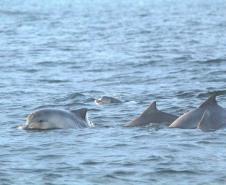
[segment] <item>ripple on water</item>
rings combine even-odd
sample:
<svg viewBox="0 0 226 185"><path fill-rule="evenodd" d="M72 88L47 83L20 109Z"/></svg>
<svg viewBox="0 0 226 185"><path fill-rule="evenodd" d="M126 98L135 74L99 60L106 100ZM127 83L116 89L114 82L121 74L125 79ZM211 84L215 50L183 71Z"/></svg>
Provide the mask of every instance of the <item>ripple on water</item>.
<svg viewBox="0 0 226 185"><path fill-rule="evenodd" d="M170 129L166 126L151 125L140 128L125 128L124 125L142 112L150 102L155 100L160 103L159 109L178 115L197 106L213 92L222 96L217 97L220 105L225 105L225 45L226 41L225 22L225 0L211 1L207 0L179 2L175 0L167 1L151 1L141 0L137 3L130 1L104 1L94 0L90 3L79 0L75 2L71 0L63 1L27 1L21 4L21 0L7 1L2 0L0 12L0 45L0 70L2 70L0 84L1 105L0 174L0 184L12 185L35 184L59 185L64 184L84 184L88 185L111 184L200 184L225 184L225 169L226 163L225 150L225 129L210 133L204 133L197 129L192 130ZM97 127L91 129L38 131L28 131L16 129L17 123L24 122L26 115L34 110L49 107L69 110L84 107L89 109L90 120L95 123ZM120 98L124 103L117 105L97 106L93 100L104 95L108 95Z"/></svg>

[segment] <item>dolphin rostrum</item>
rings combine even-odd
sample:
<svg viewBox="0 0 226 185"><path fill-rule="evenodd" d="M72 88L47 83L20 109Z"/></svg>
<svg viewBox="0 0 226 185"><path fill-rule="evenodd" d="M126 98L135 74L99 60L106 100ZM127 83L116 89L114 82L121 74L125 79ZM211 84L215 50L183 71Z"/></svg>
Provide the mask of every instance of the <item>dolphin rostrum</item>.
<svg viewBox="0 0 226 185"><path fill-rule="evenodd" d="M150 105L142 114L133 120L127 125L125 125L129 127L138 126L142 126L146 125L150 123L164 123L168 125L173 122L173 121L177 119L177 116L173 115L172 115L168 113L163 112L157 109L156 105L156 101L155 101L150 104Z"/></svg>

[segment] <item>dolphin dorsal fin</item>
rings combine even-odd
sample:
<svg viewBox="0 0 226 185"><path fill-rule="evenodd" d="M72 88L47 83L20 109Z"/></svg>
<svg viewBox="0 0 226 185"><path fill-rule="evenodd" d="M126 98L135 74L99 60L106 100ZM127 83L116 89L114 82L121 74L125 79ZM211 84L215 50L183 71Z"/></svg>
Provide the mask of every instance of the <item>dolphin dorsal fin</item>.
<svg viewBox="0 0 226 185"><path fill-rule="evenodd" d="M198 107L200 108L204 108L210 105L216 104L217 103L216 98L216 94L215 94L213 95L212 95L204 102Z"/></svg>
<svg viewBox="0 0 226 185"><path fill-rule="evenodd" d="M143 115L151 113L149 112L157 111L158 110L156 106L156 101L153 101L150 105L142 114Z"/></svg>
<svg viewBox="0 0 226 185"><path fill-rule="evenodd" d="M72 113L81 118L84 120L86 120L86 117L88 109L84 108L80 108L82 109L72 110L71 111Z"/></svg>
<svg viewBox="0 0 226 185"><path fill-rule="evenodd" d="M153 101L148 108L148 110L157 110L156 101Z"/></svg>

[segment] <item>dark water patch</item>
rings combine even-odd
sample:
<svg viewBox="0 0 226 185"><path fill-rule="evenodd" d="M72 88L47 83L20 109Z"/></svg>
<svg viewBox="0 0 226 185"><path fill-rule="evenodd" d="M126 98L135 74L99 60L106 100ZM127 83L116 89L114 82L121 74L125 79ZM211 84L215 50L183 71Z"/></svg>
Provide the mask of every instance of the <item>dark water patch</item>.
<svg viewBox="0 0 226 185"><path fill-rule="evenodd" d="M131 63L131 65L129 66L141 69L144 67L144 68L147 67L151 67L150 69L150 71L155 69L151 69L152 68L153 68L159 64L159 63L158 61L154 61L154 60L150 58L150 55L138 55L140 56L136 56L135 58L142 61L135 63ZM148 61L143 61L144 59L148 59ZM141 72L145 73L143 71L139 71Z"/></svg>
<svg viewBox="0 0 226 185"><path fill-rule="evenodd" d="M37 62L36 65L44 66L47 67L53 67L57 64L56 63L55 61L44 61L42 62Z"/></svg>
<svg viewBox="0 0 226 185"><path fill-rule="evenodd" d="M31 173L35 173L39 174L40 172L44 173L45 171L46 173L50 170L46 169L43 168L41 169L33 168L35 169L31 168L28 168L18 167L14 167L9 169L11 170L18 173L24 173L28 174Z"/></svg>
<svg viewBox="0 0 226 185"><path fill-rule="evenodd" d="M82 93L79 93L75 92L77 93L72 93L64 97L58 98L53 101L58 105L63 105L63 106L68 108L77 107L81 107L79 106L84 107L85 105L85 103L89 103L94 101L91 97L87 96L86 95Z"/></svg>
<svg viewBox="0 0 226 185"><path fill-rule="evenodd" d="M51 160L49 161L62 159L65 157L63 155L51 154L46 154L44 155L40 155L35 158L37 160Z"/></svg>
<svg viewBox="0 0 226 185"><path fill-rule="evenodd" d="M158 168L160 169L156 169L155 173L154 171L155 175L157 172L157 174L166 175L174 175L172 174L181 175L183 174L188 175L199 175L200 172L196 171L188 170L178 170L163 168Z"/></svg>
<svg viewBox="0 0 226 185"><path fill-rule="evenodd" d="M183 143L178 143L177 146L179 146L182 150L185 149L192 149L190 148L195 149L201 149L202 147L198 145L196 144L198 143L184 143L187 141L182 142L184 141L180 141Z"/></svg>
<svg viewBox="0 0 226 185"><path fill-rule="evenodd" d="M128 161L124 161L123 164L124 167L134 167L138 164L136 162Z"/></svg>
<svg viewBox="0 0 226 185"><path fill-rule="evenodd" d="M40 80L40 82L46 82L52 84L66 83L71 82L70 80L60 80L54 79L56 80L50 79L52 80L48 79L50 80L45 79L41 79L43 80Z"/></svg>
<svg viewBox="0 0 226 185"><path fill-rule="evenodd" d="M137 134L139 135L135 135L131 138L138 139L150 139L150 134Z"/></svg>
<svg viewBox="0 0 226 185"><path fill-rule="evenodd" d="M89 97L91 98L86 98L85 102L88 103L96 101L95 100L95 98ZM96 110L94 109L93 109L94 111Z"/></svg>
<svg viewBox="0 0 226 185"><path fill-rule="evenodd" d="M150 139L152 136L153 132L157 131L150 123L148 126L140 127L135 128L135 131L136 129L138 133L135 134L131 137L134 139L145 139L143 140ZM147 129L148 127L148 132L146 133L141 132L144 130L146 131Z"/></svg>
<svg viewBox="0 0 226 185"><path fill-rule="evenodd" d="M102 183L103 182L106 182L111 179L115 181L110 182L114 184L116 182L122 183L123 184L125 183L129 185L131 184L131 185L135 183L140 183L143 181L141 180L130 179L123 177L122 177L116 174L114 174L110 173L112 174L107 174L102 177L103 179Z"/></svg>
<svg viewBox="0 0 226 185"><path fill-rule="evenodd" d="M61 105L50 104L48 105L41 105L34 108L32 109L35 110L48 108L57 108Z"/></svg>
<svg viewBox="0 0 226 185"><path fill-rule="evenodd" d="M48 79L44 78L46 79L42 78L44 79L39 79L39 82L42 83L56 84L63 83L68 83L72 81L68 79L69 80L64 79L66 80L60 79L49 79L51 78Z"/></svg>
<svg viewBox="0 0 226 185"><path fill-rule="evenodd" d="M205 140L197 141L197 144L206 145L210 146L211 145L221 145L224 143L221 141L213 141L212 139L210 140Z"/></svg>
<svg viewBox="0 0 226 185"><path fill-rule="evenodd" d="M215 90L217 91L213 91L200 93L196 96L199 98L206 97L212 96L210 95L222 96L220 95L225 95L226 94L226 90Z"/></svg>
<svg viewBox="0 0 226 185"><path fill-rule="evenodd" d="M219 181L219 184L225 184L226 182L226 176L224 175L222 176L217 178L217 176L214 180L213 183L217 182L218 183Z"/></svg>
<svg viewBox="0 0 226 185"><path fill-rule="evenodd" d="M31 73L31 74L35 73L39 71L38 69L29 69L26 68L18 70L19 71L27 73Z"/></svg>
<svg viewBox="0 0 226 185"><path fill-rule="evenodd" d="M215 77L216 79L214 80L218 81L220 80L216 78L216 76L219 76L220 77L225 74L226 70L226 69L224 70L216 71L212 71L207 74L210 75L215 76ZM224 80L223 78L222 80Z"/></svg>
<svg viewBox="0 0 226 185"><path fill-rule="evenodd" d="M27 151L32 153L32 152L36 151L43 150L43 148L39 146L38 147L34 146L33 147L31 143L29 146L22 146L18 145L15 149L14 147L12 150L9 151L13 151L17 152L15 151L20 152L27 152Z"/></svg>
<svg viewBox="0 0 226 185"><path fill-rule="evenodd" d="M81 93L76 93L78 92L74 93L73 93L63 98L62 100L69 100L76 99L85 98L85 94Z"/></svg>
<svg viewBox="0 0 226 185"><path fill-rule="evenodd" d="M155 155L151 155L145 158L140 160L142 162L148 163L149 162L155 162L159 161L159 162L163 160L164 160L163 157Z"/></svg>
<svg viewBox="0 0 226 185"><path fill-rule="evenodd" d="M9 173L0 173L0 181L2 185L11 185L13 182L11 178Z"/></svg>
<svg viewBox="0 0 226 185"><path fill-rule="evenodd" d="M222 58L217 58L219 59L212 59L201 61L197 61L201 64L206 64L210 65L221 64L222 63L223 65L226 61L226 59Z"/></svg>
<svg viewBox="0 0 226 185"><path fill-rule="evenodd" d="M124 143L118 143L111 146L117 148L122 148L128 146L128 144Z"/></svg>
<svg viewBox="0 0 226 185"><path fill-rule="evenodd" d="M26 11L14 10L7 10L1 9L0 11L0 15L1 14L9 16L22 16L27 15L25 16L30 15L30 13Z"/></svg>
<svg viewBox="0 0 226 185"><path fill-rule="evenodd" d="M196 143L201 144L205 144L203 145L207 144L208 145L212 143L213 142L209 141L203 140L204 141L199 141Z"/></svg>
<svg viewBox="0 0 226 185"><path fill-rule="evenodd" d="M40 48L36 48L29 50L29 54L33 56L34 57L38 57L44 53L45 53L50 51L50 49L42 47L41 45ZM47 65L48 62L42 62L41 64L45 64L46 68L47 66L50 67L51 67L51 65ZM54 64L52 63L52 65L56 65ZM37 64L39 65L40 63Z"/></svg>
<svg viewBox="0 0 226 185"><path fill-rule="evenodd" d="M110 70L104 70L101 68L98 68L94 69L88 69L84 71L94 73L101 73L99 72L104 73L108 71L112 71Z"/></svg>
<svg viewBox="0 0 226 185"><path fill-rule="evenodd" d="M59 50L67 52L72 52L76 50L76 49L71 46L66 46L68 47L65 46L63 47L59 47L58 46Z"/></svg>
<svg viewBox="0 0 226 185"><path fill-rule="evenodd" d="M56 179L63 177L63 175L59 173L51 173L47 172L45 173L41 173L45 175L44 176L43 178L50 179L58 180Z"/></svg>
<svg viewBox="0 0 226 185"><path fill-rule="evenodd" d="M195 90L197 91L189 91L191 92L187 91L178 91L176 94L177 97L182 98L190 98L196 96L199 91L200 90Z"/></svg>
<svg viewBox="0 0 226 185"><path fill-rule="evenodd" d="M76 101L73 101L69 103L65 103L64 106L68 108L66 109L71 109L71 110L75 109L82 108L86 107L86 104L85 106L83 102L81 103L80 103Z"/></svg>
<svg viewBox="0 0 226 185"><path fill-rule="evenodd" d="M137 173L134 171L129 171L121 170L117 170L113 172L112 171L113 176L123 176L134 175Z"/></svg>
<svg viewBox="0 0 226 185"><path fill-rule="evenodd" d="M84 165L88 165L89 167L89 165L93 166L94 165L99 165L104 163L100 161L87 160L79 164Z"/></svg>
<svg viewBox="0 0 226 185"><path fill-rule="evenodd" d="M93 90L89 90L84 93L95 95L101 95L106 93L103 91L92 89Z"/></svg>

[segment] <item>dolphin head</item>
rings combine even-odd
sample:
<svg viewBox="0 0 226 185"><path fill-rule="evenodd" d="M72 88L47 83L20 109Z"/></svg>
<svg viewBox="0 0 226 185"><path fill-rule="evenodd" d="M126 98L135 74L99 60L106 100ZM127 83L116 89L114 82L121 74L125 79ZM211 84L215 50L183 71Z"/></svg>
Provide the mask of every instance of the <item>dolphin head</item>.
<svg viewBox="0 0 226 185"><path fill-rule="evenodd" d="M49 129L53 129L72 128L77 128L90 127L94 126L89 121L87 117L87 110L89 110L85 108L74 110L68 111L64 110L54 109L48 108L50 109L41 109L34 112L30 114L27 118L26 123L22 128L25 129L38 129L42 130Z"/></svg>
<svg viewBox="0 0 226 185"><path fill-rule="evenodd" d="M55 123L56 125L56 120L54 116L50 111L46 110L39 110L34 112L29 115L28 115L24 129L46 129L54 127Z"/></svg>
<svg viewBox="0 0 226 185"><path fill-rule="evenodd" d="M111 103L111 99L109 97L105 96L102 97L94 101L98 104L107 104Z"/></svg>
<svg viewBox="0 0 226 185"><path fill-rule="evenodd" d="M100 98L95 100L95 103L100 105L104 104L117 103L121 103L121 101L116 98L107 96L104 96Z"/></svg>

